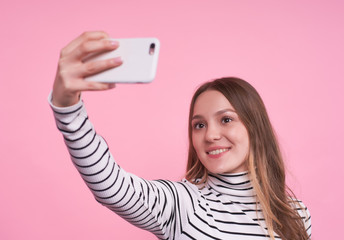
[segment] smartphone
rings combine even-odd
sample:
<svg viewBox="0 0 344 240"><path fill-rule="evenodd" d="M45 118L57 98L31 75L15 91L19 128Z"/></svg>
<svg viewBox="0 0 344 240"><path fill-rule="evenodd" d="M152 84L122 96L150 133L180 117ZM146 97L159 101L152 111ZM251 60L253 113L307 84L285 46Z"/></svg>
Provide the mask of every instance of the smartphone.
<svg viewBox="0 0 344 240"><path fill-rule="evenodd" d="M86 81L91 81L113 83L149 83L155 78L156 74L160 45L158 38L127 38L125 39L111 39L119 42L119 47L115 50L89 57L85 62L102 60L111 58L120 57L123 61L122 65L85 78Z"/></svg>

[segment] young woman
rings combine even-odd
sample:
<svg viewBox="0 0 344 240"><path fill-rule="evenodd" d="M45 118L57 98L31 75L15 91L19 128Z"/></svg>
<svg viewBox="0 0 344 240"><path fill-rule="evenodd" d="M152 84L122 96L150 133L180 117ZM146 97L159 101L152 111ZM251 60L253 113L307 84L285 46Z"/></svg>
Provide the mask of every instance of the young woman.
<svg viewBox="0 0 344 240"><path fill-rule="evenodd" d="M252 239L311 239L311 225L310 214L302 202L297 200L286 186L284 167L278 144L262 100L254 88L243 80L236 78L222 78L203 84L192 97L189 119L189 151L186 178L178 183L165 180L148 181L126 172L115 162L104 139L96 133L93 126L88 119L84 105L80 98L80 93L85 90L103 90L113 88L112 84L85 82L84 77L120 65L121 59L113 59L84 64L83 59L90 54L116 49L119 44L107 40L107 34L102 32L89 32L81 35L62 50L59 65L50 100L58 128L63 135L72 159L85 182L95 196L96 200L136 226L150 231L160 239Z"/></svg>

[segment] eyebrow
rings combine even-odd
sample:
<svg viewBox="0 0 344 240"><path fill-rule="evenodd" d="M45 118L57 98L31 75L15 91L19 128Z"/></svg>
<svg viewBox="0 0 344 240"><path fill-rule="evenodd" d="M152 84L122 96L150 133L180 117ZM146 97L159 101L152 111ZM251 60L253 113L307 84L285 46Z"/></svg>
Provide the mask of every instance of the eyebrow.
<svg viewBox="0 0 344 240"><path fill-rule="evenodd" d="M229 108L227 109L220 110L215 113L215 115L220 115L227 112L231 112L235 113L237 112L232 109ZM194 115L192 118L192 120L197 119L201 119L204 117L201 115Z"/></svg>

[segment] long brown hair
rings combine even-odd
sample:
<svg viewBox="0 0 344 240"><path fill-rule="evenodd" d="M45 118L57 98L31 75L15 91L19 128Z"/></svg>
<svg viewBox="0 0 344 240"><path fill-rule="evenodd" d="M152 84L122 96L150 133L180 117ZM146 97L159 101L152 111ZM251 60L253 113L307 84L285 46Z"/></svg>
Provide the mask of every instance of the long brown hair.
<svg viewBox="0 0 344 240"><path fill-rule="evenodd" d="M274 231L283 239L304 240L309 239L301 218L291 205L290 202L295 196L285 183L285 169L278 142L267 113L264 103L256 90L247 82L238 78L231 77L218 79L202 84L196 91L192 99L190 107L188 128L189 140L189 147L186 179L197 184L194 179L201 179L198 183L206 181L208 175L207 171L198 158L192 143L192 127L191 122L195 103L199 95L208 90L215 90L221 92L229 101L236 111L240 119L248 131L250 147L247 164L254 189L257 195L257 199L262 209L270 237L274 239Z"/></svg>

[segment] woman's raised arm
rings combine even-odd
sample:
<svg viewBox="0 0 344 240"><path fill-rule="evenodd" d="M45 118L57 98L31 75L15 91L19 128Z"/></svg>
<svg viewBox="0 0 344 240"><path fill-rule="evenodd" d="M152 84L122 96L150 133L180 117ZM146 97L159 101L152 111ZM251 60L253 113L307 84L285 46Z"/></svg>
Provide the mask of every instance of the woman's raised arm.
<svg viewBox="0 0 344 240"><path fill-rule="evenodd" d="M84 77L121 65L121 59L112 59L89 63L84 63L84 59L89 55L116 49L119 43L108 41L109 36L103 32L88 32L83 34L69 44L62 50L52 94L49 98L56 122L57 127L62 134L73 163L97 201L136 226L149 231L156 235L159 239L165 239L174 238L178 225L177 220L183 206L179 206L179 192L182 187L180 184L162 180L154 181L147 181L123 170L115 161L106 142L96 131L89 119L84 104L80 99L80 92L88 90L104 90L114 88L114 84L84 81Z"/></svg>

